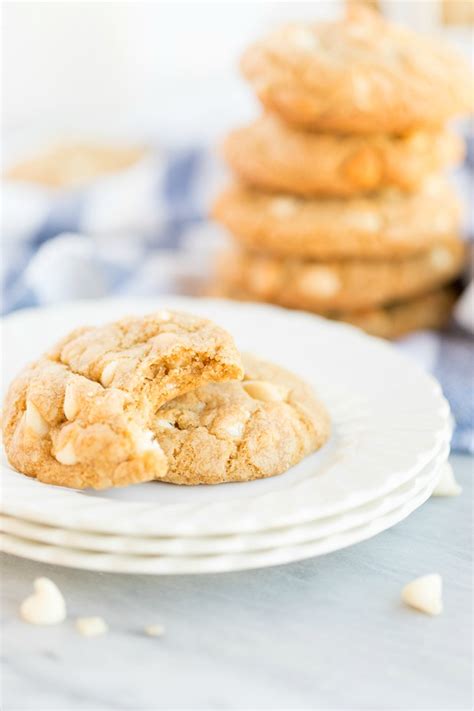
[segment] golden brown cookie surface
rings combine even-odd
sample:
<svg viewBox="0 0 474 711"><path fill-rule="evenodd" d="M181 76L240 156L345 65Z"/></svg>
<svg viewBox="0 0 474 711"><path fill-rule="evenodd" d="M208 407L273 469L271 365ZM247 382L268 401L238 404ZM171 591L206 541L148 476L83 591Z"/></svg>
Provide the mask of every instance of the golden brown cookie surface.
<svg viewBox="0 0 474 711"><path fill-rule="evenodd" d="M399 260L377 261L350 260L321 262L291 258L284 259L234 249L221 256L218 267L217 281L226 289L242 291L255 299L298 309L317 310L361 310L397 300L410 298L430 291L453 280L462 270L465 252L463 242L453 237L450 241L414 256Z"/></svg>
<svg viewBox="0 0 474 711"><path fill-rule="evenodd" d="M264 193L239 185L232 186L217 198L213 211L214 217L226 227L238 241L250 249L264 251L277 256L291 256L320 259L357 257L369 259L407 256L430 248L459 231L461 211L458 198L449 185L439 178L433 178L426 182L421 190L410 195L393 190L382 191L369 197L355 197L350 199L324 198L307 199Z"/></svg>
<svg viewBox="0 0 474 711"><path fill-rule="evenodd" d="M245 375L242 381L205 385L163 406L157 413L151 426L161 447L168 458L169 465L168 472L159 479L179 484L212 484L233 481L245 481L273 476L285 471L309 454L322 446L329 437L330 429L329 417L323 405L316 399L310 386L295 375L277 366L248 355L243 356Z"/></svg>
<svg viewBox="0 0 474 711"><path fill-rule="evenodd" d="M341 133L402 133L422 127L438 127L453 116L473 110L472 77L467 64L437 41L428 39L409 30L386 22L377 14L355 10L342 20L309 24L291 24L275 31L249 48L242 58L242 70L265 107L279 114L289 123L322 131Z"/></svg>
<svg viewBox="0 0 474 711"><path fill-rule="evenodd" d="M229 334L206 319L176 312L161 311L147 316L128 318L99 327L78 329L70 334L48 353L22 371L12 383L5 400L3 423L4 442L9 462L20 471L44 482L77 488L118 486L155 479L167 472L167 459L149 426L155 412L165 402L204 383L243 377L240 356Z"/></svg>
<svg viewBox="0 0 474 711"><path fill-rule="evenodd" d="M427 176L460 160L463 152L462 142L455 134L440 130L420 130L404 136L391 136L379 134L371 136L340 136L298 130L286 125L275 116L269 114L263 116L252 124L233 131L224 142L224 155L231 168L242 181L261 190L303 195L350 196L392 187L411 192L418 188Z"/></svg>

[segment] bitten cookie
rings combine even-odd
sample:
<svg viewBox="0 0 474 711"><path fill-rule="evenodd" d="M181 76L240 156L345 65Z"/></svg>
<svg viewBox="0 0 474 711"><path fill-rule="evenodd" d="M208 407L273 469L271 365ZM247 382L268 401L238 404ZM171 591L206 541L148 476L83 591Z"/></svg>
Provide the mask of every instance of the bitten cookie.
<svg viewBox="0 0 474 711"><path fill-rule="evenodd" d="M459 231L461 212L459 200L449 185L440 178L431 178L418 193L406 194L393 190L382 191L372 196L347 199L328 198L308 199L262 193L240 185L231 186L217 198L213 211L214 218L224 224L239 242L252 250L265 251L276 256L294 256L302 258L331 259L355 257L363 259L401 257L429 249Z"/></svg>
<svg viewBox="0 0 474 711"><path fill-rule="evenodd" d="M453 237L450 241L414 256L399 260L377 261L350 260L321 262L301 260L296 258L281 259L240 250L232 250L222 255L217 266L217 281L233 290L242 290L253 298L299 309L361 310L397 300L410 298L430 291L454 279L462 271L465 251L463 242Z"/></svg>
<svg viewBox="0 0 474 711"><path fill-rule="evenodd" d="M186 485L246 481L280 474L323 445L330 435L330 421L326 410L314 395L311 386L288 371L245 354L244 359L245 375L242 381L205 385L163 406L157 413L151 426L169 462L167 473L160 476L160 480Z"/></svg>
<svg viewBox="0 0 474 711"><path fill-rule="evenodd" d="M436 128L452 117L473 110L473 92L472 78L467 63L436 40L431 40L409 30L386 22L380 15L363 10L351 12L346 18L339 21L289 25L275 31L249 48L242 58L242 70L265 107L279 114L289 123L321 131L347 133L401 133L428 126Z"/></svg>
<svg viewBox="0 0 474 711"><path fill-rule="evenodd" d="M350 196L392 187L411 192L417 189L426 177L459 161L463 154L462 140L456 135L446 130L421 130L402 136L377 135L363 136L333 135L297 130L280 121L276 116L268 114L263 116L252 124L231 132L224 142L223 151L228 164L242 181L259 189L305 196Z"/></svg>
<svg viewBox="0 0 474 711"><path fill-rule="evenodd" d="M12 383L5 399L3 423L5 449L10 463L21 472L47 483L80 488L91 487L99 489L155 479L165 475L168 465L166 456L149 427L156 411L164 402L207 383L243 377L241 360L230 335L210 321L183 313L161 311L144 317L127 318L104 326L79 329L71 333L49 352L22 371Z"/></svg>

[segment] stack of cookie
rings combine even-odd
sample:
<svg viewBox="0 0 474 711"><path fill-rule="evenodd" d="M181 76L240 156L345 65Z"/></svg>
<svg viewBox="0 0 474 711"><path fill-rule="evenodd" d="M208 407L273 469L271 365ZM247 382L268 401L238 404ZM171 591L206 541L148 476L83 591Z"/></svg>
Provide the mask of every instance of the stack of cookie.
<svg viewBox="0 0 474 711"><path fill-rule="evenodd" d="M225 156L238 181L217 198L213 215L231 231L236 247L220 259L215 291L234 298L267 301L351 322L378 336L395 337L417 328L439 327L448 319L457 292L451 285L463 268L464 250L459 236L461 212L457 197L440 173L462 159L463 142L444 125L451 117L470 110L473 96L469 68L448 50L413 33L385 22L380 16L360 10L337 22L286 26L249 48L242 59L243 72L253 85L266 113L253 124L230 133L224 145Z"/></svg>

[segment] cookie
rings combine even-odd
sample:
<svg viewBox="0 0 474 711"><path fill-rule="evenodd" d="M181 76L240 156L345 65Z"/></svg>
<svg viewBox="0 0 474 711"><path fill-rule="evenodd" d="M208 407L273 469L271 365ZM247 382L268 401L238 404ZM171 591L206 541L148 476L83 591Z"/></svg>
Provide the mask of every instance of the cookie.
<svg viewBox="0 0 474 711"><path fill-rule="evenodd" d="M380 15L361 10L352 12L342 20L310 24L296 23L278 29L249 48L242 58L241 67L244 75L251 83L264 107L279 114L284 120L295 125L320 131L350 134L361 133L382 133L399 134L426 127L436 128L454 116L471 111L473 107L472 77L467 63L437 40L431 40L409 30L386 22Z"/></svg>
<svg viewBox="0 0 474 711"><path fill-rule="evenodd" d="M52 148L43 154L38 155L14 165L6 172L5 177L11 180L35 183L55 188L71 188L90 182L98 177L123 171L132 166L145 156L146 152L144 148L136 147L103 146L90 144L66 143Z"/></svg>
<svg viewBox="0 0 474 711"><path fill-rule="evenodd" d="M187 314L162 311L143 317L128 318L103 326L79 329L71 333L49 352L28 367L12 382L5 401L3 427L5 447L9 461L17 469L44 482L77 488L93 487L98 489L151 480L165 475L168 465L166 456L149 426L157 409L166 402L205 383L243 377L241 358L231 338L224 330L207 320Z"/></svg>
<svg viewBox="0 0 474 711"><path fill-rule="evenodd" d="M313 309L312 312L329 319L348 323L358 327L372 335L388 339L395 339L414 331L425 329L438 329L446 325L451 316L459 291L456 287L449 285L433 292L407 300L359 311L346 311L342 312ZM243 290L231 289L229 285L219 284L214 284L211 290L213 296L244 301L256 301L255 297Z"/></svg>
<svg viewBox="0 0 474 711"><path fill-rule="evenodd" d="M301 260L296 258L281 259L239 250L232 250L222 256L219 262L217 278L232 289L244 291L257 300L262 300L293 308L311 310L361 310L397 300L410 298L430 291L453 280L462 270L465 252L463 243L454 237L452 240L411 257L399 260L377 261L350 260L321 262Z"/></svg>
<svg viewBox="0 0 474 711"><path fill-rule="evenodd" d="M458 294L458 290L452 287L446 287L426 295L381 308L377 308L363 312L339 315L338 320L344 321L360 328L371 335L393 340L415 331L427 329L439 329L447 324L451 316Z"/></svg>
<svg viewBox="0 0 474 711"><path fill-rule="evenodd" d="M244 354L244 380L215 384L207 384L163 406L157 413L151 426L161 447L168 458L168 471L159 479L177 484L211 484L248 481L280 474L323 445L329 437L330 429L329 417L323 405L316 399L310 386L295 375L277 366Z"/></svg>
<svg viewBox="0 0 474 711"><path fill-rule="evenodd" d="M407 194L392 190L382 191L369 197L305 199L264 193L239 185L232 186L218 197L213 207L213 216L225 226L241 244L252 250L263 251L279 256L294 256L302 258L333 259L354 257L362 259L404 257L433 247L459 231L461 216L459 199L449 185L440 178L431 178L417 193Z"/></svg>
<svg viewBox="0 0 474 711"><path fill-rule="evenodd" d="M415 191L428 176L461 160L463 153L463 143L457 135L446 130L419 130L403 136L392 136L379 134L367 136L353 136L333 135L297 130L285 124L275 116L267 114L248 126L233 131L224 142L223 151L228 164L242 181L264 191L278 191L305 196L351 196L393 187L406 191Z"/></svg>

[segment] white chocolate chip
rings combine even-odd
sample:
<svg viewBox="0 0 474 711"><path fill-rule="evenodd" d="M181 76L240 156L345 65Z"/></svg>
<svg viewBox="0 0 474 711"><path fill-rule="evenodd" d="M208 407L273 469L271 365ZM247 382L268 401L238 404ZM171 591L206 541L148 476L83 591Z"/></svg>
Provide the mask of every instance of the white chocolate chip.
<svg viewBox="0 0 474 711"><path fill-rule="evenodd" d="M76 416L78 412L77 391L77 387L73 382L69 382L66 386L65 392L64 403L63 407L65 416L69 420L73 420Z"/></svg>
<svg viewBox="0 0 474 711"><path fill-rule="evenodd" d="M339 277L333 269L323 266L315 266L306 269L300 280L299 285L300 291L305 294L311 294L320 297L332 297L341 290L341 282Z"/></svg>
<svg viewBox="0 0 474 711"><path fill-rule="evenodd" d="M224 429L231 437L236 438L241 438L244 432L245 426L244 422L236 422L232 424L225 425Z"/></svg>
<svg viewBox="0 0 474 711"><path fill-rule="evenodd" d="M380 215L376 213L378 212L367 210L356 212L348 213L347 218L348 225L354 229L361 230L372 233L377 232L382 226L382 221Z"/></svg>
<svg viewBox="0 0 474 711"><path fill-rule="evenodd" d="M365 77L358 75L354 75L352 78L352 84L356 107L362 110L370 109L372 105L372 92L370 84Z"/></svg>
<svg viewBox="0 0 474 711"><path fill-rule="evenodd" d="M104 635L108 630L108 626L102 617L89 617L87 618L77 618L75 625L77 630L82 636L89 637L94 637Z"/></svg>
<svg viewBox="0 0 474 711"><path fill-rule="evenodd" d="M453 255L447 248L443 247L436 247L431 251L430 256L430 261L434 268L440 271L444 271L450 269L453 263Z"/></svg>
<svg viewBox="0 0 474 711"><path fill-rule="evenodd" d="M415 579L406 585L403 589L401 595L402 600L408 605L429 615L437 615L441 613L443 608L442 601L442 577L438 574L429 574Z"/></svg>
<svg viewBox="0 0 474 711"><path fill-rule="evenodd" d="M417 131L406 137L405 142L409 147L415 150L419 150L423 151L430 148L432 140L428 133L421 131Z"/></svg>
<svg viewBox="0 0 474 711"><path fill-rule="evenodd" d="M264 296L279 288L281 280L281 269L275 264L257 261L249 268L248 277L249 285L255 292Z"/></svg>
<svg viewBox="0 0 474 711"><path fill-rule="evenodd" d="M435 488L432 493L432 496L448 497L457 496L462 492L462 487L457 482L454 476L454 473L450 464L447 463L443 466L440 478Z"/></svg>
<svg viewBox="0 0 474 711"><path fill-rule="evenodd" d="M104 387L108 387L111 383L113 379L118 365L117 361L113 360L106 364L103 370L100 378L101 382Z"/></svg>
<svg viewBox="0 0 474 711"><path fill-rule="evenodd" d="M164 348L176 345L177 341L176 333L170 332L165 332L159 333L159 334L153 338L153 343L160 346L160 348Z"/></svg>
<svg viewBox="0 0 474 711"><path fill-rule="evenodd" d="M54 456L55 456L56 460L65 465L75 465L78 461L74 447L73 442L68 442L64 447L56 452Z"/></svg>
<svg viewBox="0 0 474 711"><path fill-rule="evenodd" d="M269 207L271 213L276 217L281 218L285 218L293 216L297 212L298 202L294 198L288 197L279 197L271 200Z"/></svg>
<svg viewBox="0 0 474 711"><path fill-rule="evenodd" d="M435 197L439 196L443 191L444 184L438 175L432 175L425 179L423 186L423 193Z"/></svg>
<svg viewBox="0 0 474 711"><path fill-rule="evenodd" d="M26 406L25 419L26 425L38 435L43 436L49 432L49 426L47 422L43 417L36 406L31 400L27 400Z"/></svg>
<svg viewBox="0 0 474 711"><path fill-rule="evenodd" d="M295 47L302 50L311 52L317 49L319 45L315 34L305 27L295 27L290 31L288 38L290 43Z"/></svg>
<svg viewBox="0 0 474 711"><path fill-rule="evenodd" d="M157 450L162 451L160 446L156 440L154 433L150 430L141 430L137 428L137 430L133 434L136 449L139 454L142 454L148 451Z"/></svg>
<svg viewBox="0 0 474 711"><path fill-rule="evenodd" d="M42 625L52 625L62 623L66 616L66 607L64 598L60 591L53 581L47 578L42 577L34 580L34 588L35 592L24 600L20 608L21 617L27 622L31 624Z"/></svg>
<svg viewBox="0 0 474 711"><path fill-rule="evenodd" d="M264 381L253 381L244 381L242 385L246 392L253 398L258 400L270 402L271 401L283 401L286 397L288 393L287 389L275 384Z"/></svg>
<svg viewBox="0 0 474 711"><path fill-rule="evenodd" d="M442 236L446 236L447 234L452 233L456 223L452 216L448 211L446 213L439 215L434 219L433 224L433 231L437 234Z"/></svg>
<svg viewBox="0 0 474 711"><path fill-rule="evenodd" d="M169 311L165 310L161 310L157 313L157 317L161 320L163 321L167 321L171 320L171 315Z"/></svg>
<svg viewBox="0 0 474 711"><path fill-rule="evenodd" d="M151 624L153 625L146 626L144 629L145 633L149 636L154 637L160 637L164 635L165 631L165 629L163 625L157 624Z"/></svg>
<svg viewBox="0 0 474 711"><path fill-rule="evenodd" d="M161 428L170 430L174 429L174 425L169 421L165 419L157 419L155 423L156 426Z"/></svg>

